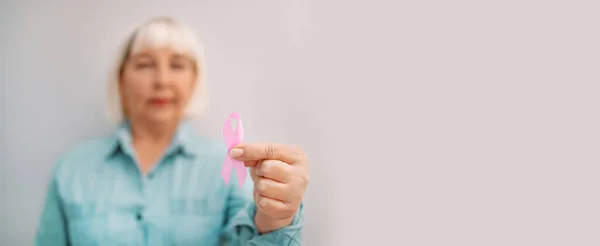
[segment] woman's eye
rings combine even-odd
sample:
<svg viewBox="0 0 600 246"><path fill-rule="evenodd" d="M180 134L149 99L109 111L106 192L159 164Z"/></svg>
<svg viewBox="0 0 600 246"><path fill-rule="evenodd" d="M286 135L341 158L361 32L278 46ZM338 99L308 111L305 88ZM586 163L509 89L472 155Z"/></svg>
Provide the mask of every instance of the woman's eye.
<svg viewBox="0 0 600 246"><path fill-rule="evenodd" d="M141 69L149 68L153 66L154 65L150 62L141 62L143 63L138 63L136 64L136 68Z"/></svg>
<svg viewBox="0 0 600 246"><path fill-rule="evenodd" d="M185 67L185 65L181 63L172 63L171 66L173 69L184 69Z"/></svg>

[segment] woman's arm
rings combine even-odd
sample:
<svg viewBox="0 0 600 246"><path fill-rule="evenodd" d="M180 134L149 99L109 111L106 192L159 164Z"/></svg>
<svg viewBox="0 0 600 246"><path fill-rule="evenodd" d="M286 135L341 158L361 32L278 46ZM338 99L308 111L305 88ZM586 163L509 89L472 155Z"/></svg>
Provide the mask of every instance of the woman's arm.
<svg viewBox="0 0 600 246"><path fill-rule="evenodd" d="M301 233L303 218L302 205L290 225L264 234L260 234L256 227L255 218L257 209L253 197L253 183L248 174L248 176L243 187L241 188L234 177L228 187L230 191L227 204L227 220L224 229L224 238L227 245L262 245L266 246L275 245L301 245Z"/></svg>
<svg viewBox="0 0 600 246"><path fill-rule="evenodd" d="M39 224L35 237L34 246L69 246L70 244L68 237L68 233L65 214L64 213L62 202L59 194L56 180L53 174L51 180L48 186L47 192Z"/></svg>

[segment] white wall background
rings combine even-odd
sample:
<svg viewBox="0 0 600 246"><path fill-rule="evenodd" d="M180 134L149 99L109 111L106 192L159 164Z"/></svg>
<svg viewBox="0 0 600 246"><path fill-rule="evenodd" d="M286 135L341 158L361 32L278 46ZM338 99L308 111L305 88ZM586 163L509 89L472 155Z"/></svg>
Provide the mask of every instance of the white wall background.
<svg viewBox="0 0 600 246"><path fill-rule="evenodd" d="M133 23L158 15L172 15L187 22L197 30L206 44L212 104L203 122L208 134L220 135L220 125L230 111L241 112L248 141L276 141L293 143L304 147L309 154L312 177L307 197L305 245L600 245L600 188L600 139L600 49L598 1L357 1L353 0L225 1L15 1L0 2L1 121L0 245L30 245L37 223L49 171L60 153L77 142L112 130L103 115L105 79L117 46Z"/></svg>

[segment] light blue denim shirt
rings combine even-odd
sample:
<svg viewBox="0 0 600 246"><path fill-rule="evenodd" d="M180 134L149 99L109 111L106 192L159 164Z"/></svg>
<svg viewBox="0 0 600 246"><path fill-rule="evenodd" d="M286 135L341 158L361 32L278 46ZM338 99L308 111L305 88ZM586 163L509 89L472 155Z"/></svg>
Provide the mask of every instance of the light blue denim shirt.
<svg viewBox="0 0 600 246"><path fill-rule="evenodd" d="M53 171L35 240L35 245L61 246L72 245L259 245L300 245L303 218L301 206L291 225L259 236L253 220L256 210L252 194L253 184L249 175L242 189L233 176L226 186L220 175L222 164L227 153L224 142L210 140L197 135L186 121L178 129L170 147L148 175L144 176L139 171L132 146L128 123L123 123L113 135L79 144L62 156Z"/></svg>

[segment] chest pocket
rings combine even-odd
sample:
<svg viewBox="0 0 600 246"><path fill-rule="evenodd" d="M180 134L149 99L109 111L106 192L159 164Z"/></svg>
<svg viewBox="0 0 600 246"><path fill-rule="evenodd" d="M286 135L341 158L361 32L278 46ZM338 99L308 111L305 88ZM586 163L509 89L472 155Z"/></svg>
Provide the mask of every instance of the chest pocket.
<svg viewBox="0 0 600 246"><path fill-rule="evenodd" d="M216 197L188 198L179 198L175 197L170 199L168 205L170 232L171 245L217 245L223 225L226 211L226 206L225 199Z"/></svg>
<svg viewBox="0 0 600 246"><path fill-rule="evenodd" d="M140 239L137 235L141 235L137 230L135 222L122 215L118 214L116 210L110 207L102 208L98 208L97 203L72 203L65 206L65 211L68 218L68 233L71 244L75 246L80 245L130 245L137 244Z"/></svg>

